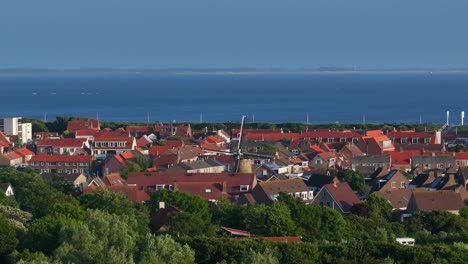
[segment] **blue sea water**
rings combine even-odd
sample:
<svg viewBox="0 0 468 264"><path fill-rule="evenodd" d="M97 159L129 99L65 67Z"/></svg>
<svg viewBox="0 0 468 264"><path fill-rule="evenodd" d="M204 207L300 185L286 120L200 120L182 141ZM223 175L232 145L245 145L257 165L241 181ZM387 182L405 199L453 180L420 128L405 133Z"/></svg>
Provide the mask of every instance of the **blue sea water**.
<svg viewBox="0 0 468 264"><path fill-rule="evenodd" d="M57 73L0 74L0 116L19 116L52 120L58 115L96 117L108 121L133 121L144 122L148 120L166 122L174 120L179 121L206 122L239 121L242 113L258 122L306 122L307 112L311 123L362 123L364 116L367 123L393 122L400 123L417 123L421 122L445 123L446 111L451 111L451 122L459 124L461 110L468 111L468 72L380 72L318 73L184 73L180 74L147 72L66 72Z"/></svg>

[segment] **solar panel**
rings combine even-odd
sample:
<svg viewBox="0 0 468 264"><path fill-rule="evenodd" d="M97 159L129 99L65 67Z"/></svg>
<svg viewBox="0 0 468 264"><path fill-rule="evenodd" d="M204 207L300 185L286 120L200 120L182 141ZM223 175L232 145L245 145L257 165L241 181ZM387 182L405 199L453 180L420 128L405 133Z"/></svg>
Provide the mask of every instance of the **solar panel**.
<svg viewBox="0 0 468 264"><path fill-rule="evenodd" d="M434 181L433 181L429 187L430 188L435 189L439 184L442 180L443 178L441 177L436 178Z"/></svg>
<svg viewBox="0 0 468 264"><path fill-rule="evenodd" d="M391 179L396 173L397 171L396 170L392 170L386 177L385 180L387 180L387 181Z"/></svg>

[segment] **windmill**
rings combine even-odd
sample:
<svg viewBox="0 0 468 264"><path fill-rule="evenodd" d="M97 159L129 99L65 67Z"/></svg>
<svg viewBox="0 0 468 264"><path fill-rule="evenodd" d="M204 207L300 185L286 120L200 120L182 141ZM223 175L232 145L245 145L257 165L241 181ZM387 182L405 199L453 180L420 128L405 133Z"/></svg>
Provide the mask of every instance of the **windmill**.
<svg viewBox="0 0 468 264"><path fill-rule="evenodd" d="M233 171L234 173L238 173L239 171L244 172L251 172L250 162L250 158L249 160L248 157L265 158L269 159L273 159L274 157L269 155L265 155L261 154L253 153L242 152L242 141L243 131L245 123L246 117L244 114L242 117L240 132L239 135L239 139L237 145L237 149L234 151L231 150L231 153L233 153L235 161L234 169ZM250 168L245 168L241 171L241 165L244 166L249 166Z"/></svg>

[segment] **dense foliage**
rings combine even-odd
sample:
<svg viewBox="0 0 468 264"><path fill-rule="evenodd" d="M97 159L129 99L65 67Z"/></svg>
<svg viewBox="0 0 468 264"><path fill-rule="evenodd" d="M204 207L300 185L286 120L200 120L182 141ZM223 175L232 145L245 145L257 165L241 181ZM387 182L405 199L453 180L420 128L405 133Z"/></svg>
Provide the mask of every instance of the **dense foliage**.
<svg viewBox="0 0 468 264"><path fill-rule="evenodd" d="M132 204L124 195L105 191L73 198L59 181L46 182L33 170L18 171L14 169L0 170L0 182L10 182L15 190L15 201L0 195L0 263L468 263L468 228L467 209L463 209L460 216L445 212L420 212L404 223L393 221L391 206L384 199L370 195L362 207L353 209L353 214L344 216L331 208L308 205L285 194L280 195L277 202L271 206L261 205L238 206L226 200L211 203L201 198L174 191L161 190L151 195L151 199L145 204ZM166 217L164 227L159 230L151 229L152 223L169 205L177 209ZM250 231L252 237L245 239L232 239L221 227L227 227ZM302 236L302 243L275 242L265 237ZM402 246L395 242L396 237L415 237L417 242L415 247ZM345 171L340 177L351 182L360 175ZM159 209L161 201L166 205L164 209Z"/></svg>

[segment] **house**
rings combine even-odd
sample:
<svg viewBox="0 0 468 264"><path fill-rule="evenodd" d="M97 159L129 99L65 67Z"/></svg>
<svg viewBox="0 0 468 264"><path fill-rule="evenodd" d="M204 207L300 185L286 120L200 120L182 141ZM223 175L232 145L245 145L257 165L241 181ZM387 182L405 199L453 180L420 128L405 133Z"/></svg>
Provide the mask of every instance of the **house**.
<svg viewBox="0 0 468 264"><path fill-rule="evenodd" d="M37 154L60 155L89 155L84 149L89 149L89 144L87 140L83 138L68 138L52 139L48 138L50 139L45 139L36 143L36 148Z"/></svg>
<svg viewBox="0 0 468 264"><path fill-rule="evenodd" d="M332 184L326 184L322 187L313 200L312 203L314 205L328 206L336 210L342 214L346 214L350 213L353 206L363 204L360 200L352 190L349 185L345 182L341 183L335 182Z"/></svg>
<svg viewBox="0 0 468 264"><path fill-rule="evenodd" d="M391 162L391 168L394 169L405 171L411 171L411 160L413 156L417 156L421 155L421 151L417 150L418 151L393 151L388 154L390 154Z"/></svg>
<svg viewBox="0 0 468 264"><path fill-rule="evenodd" d="M15 152L11 151L13 152L8 152L0 155L0 166L11 167L16 167L22 164L23 164L23 157L19 154Z"/></svg>
<svg viewBox="0 0 468 264"><path fill-rule="evenodd" d="M400 131L394 130L388 132L387 135L393 143L406 144L442 144L441 137L441 131L429 132L417 132L414 130Z"/></svg>
<svg viewBox="0 0 468 264"><path fill-rule="evenodd" d="M466 189L467 189L468 183L468 167L459 167L458 171L457 172L457 178L458 178L460 182L459 183Z"/></svg>
<svg viewBox="0 0 468 264"><path fill-rule="evenodd" d="M378 155L376 156L357 156L352 158L351 161L351 166L352 170L357 171L359 171L366 175L366 174L369 175L379 168L387 167L387 168L391 167L391 159L389 155Z"/></svg>
<svg viewBox="0 0 468 264"><path fill-rule="evenodd" d="M364 153L369 156L376 155L381 155L387 152L396 150L394 146L390 139L379 130L373 131L367 131L365 136L361 137L359 141L355 145Z"/></svg>
<svg viewBox="0 0 468 264"><path fill-rule="evenodd" d="M263 164L254 171L257 176L257 178L267 179L271 177L271 176L284 175L287 177L286 175L290 173L292 168L291 166L279 165L277 163L271 162L273 163L267 163Z"/></svg>
<svg viewBox="0 0 468 264"><path fill-rule="evenodd" d="M363 156L365 155L355 144L351 143L346 143L340 150L339 148L339 153L341 153L344 157L345 159L349 161L354 157L359 156Z"/></svg>
<svg viewBox="0 0 468 264"><path fill-rule="evenodd" d="M130 172L127 177L127 185L136 184L140 190L144 190L149 192L153 192L163 188L170 190L174 190L174 185L177 183L206 183L210 184L217 183L226 183L225 192L231 196L236 196L241 193L248 192L256 186L257 182L255 175L252 173L239 173L235 174L226 172L220 173L176 173L154 172Z"/></svg>
<svg viewBox="0 0 468 264"><path fill-rule="evenodd" d="M335 166L336 159L336 155L334 153L330 152L321 152L323 153L319 153L309 161L309 167L311 167L315 169L325 169L331 168Z"/></svg>
<svg viewBox="0 0 468 264"><path fill-rule="evenodd" d="M189 163L187 162L192 162L198 160L203 153L202 149L198 147L187 146L183 146L176 149L171 149L166 151L161 155L155 156L154 159L153 166L155 169L168 168L179 163L184 162Z"/></svg>
<svg viewBox="0 0 468 264"><path fill-rule="evenodd" d="M33 135L33 140L36 141L40 141L46 139L60 139L58 132L34 132Z"/></svg>
<svg viewBox="0 0 468 264"><path fill-rule="evenodd" d="M93 160L93 156L86 156L82 155L74 156L52 155L36 155L31 158L29 164L32 168L37 170L43 173L79 173L89 175L90 173L91 164Z"/></svg>
<svg viewBox="0 0 468 264"><path fill-rule="evenodd" d="M122 169L122 168L126 166L128 161L132 161L134 159L139 156L141 156L138 151L130 151L128 152L123 152L119 154L116 154L107 158L104 163L103 166L103 171L104 175L110 174L113 173L119 173Z"/></svg>
<svg viewBox="0 0 468 264"><path fill-rule="evenodd" d="M433 155L429 156L414 156L411 160L411 165L413 170L417 170L418 172L422 172L427 171L432 169L436 169L445 170L456 164L455 159L455 157L451 155Z"/></svg>
<svg viewBox="0 0 468 264"><path fill-rule="evenodd" d="M248 231L236 229L224 227L221 227L221 231L222 230L228 234L232 237L251 237L252 235Z"/></svg>
<svg viewBox="0 0 468 264"><path fill-rule="evenodd" d="M192 130L190 124L186 125L178 125L180 126L174 125L158 125L153 128L154 134L156 134L161 138L165 138L173 136L177 136L185 138L192 138Z"/></svg>
<svg viewBox="0 0 468 264"><path fill-rule="evenodd" d="M16 153L22 157L22 163L24 164L28 163L34 154L32 151L26 148L21 148L16 150L15 149L15 154Z"/></svg>
<svg viewBox="0 0 468 264"><path fill-rule="evenodd" d="M333 182L339 183L340 181L335 177L330 176L325 174L317 174L313 173L315 174L310 175L308 179L305 182L306 184L309 188L310 189L314 191L314 195L316 195L321 188L325 185L335 183Z"/></svg>
<svg viewBox="0 0 468 264"><path fill-rule="evenodd" d="M159 141L164 145L158 145L150 147L149 151L149 155L152 157L156 157L155 156L164 154L167 151L173 149L179 148L184 146L184 142L181 140L166 140L164 141Z"/></svg>
<svg viewBox="0 0 468 264"><path fill-rule="evenodd" d="M109 137L101 132L99 135L95 135L94 140L90 147L91 151L91 155L93 155L99 159L104 159L108 156L122 153L123 152L129 152L136 149L136 140L134 137L120 136L113 136Z"/></svg>
<svg viewBox="0 0 468 264"><path fill-rule="evenodd" d="M190 173L220 173L226 171L226 166L220 162L216 160L212 159L209 159L205 160L198 160L190 162L185 162L179 163L167 169L166 172L171 173L169 172Z"/></svg>
<svg viewBox="0 0 468 264"><path fill-rule="evenodd" d="M9 137L7 137L0 129L0 154L4 153L5 152L9 151L12 146L11 142L10 141Z"/></svg>
<svg viewBox="0 0 468 264"><path fill-rule="evenodd" d="M108 174L103 177L102 179L102 183L106 186L123 185L126 185L126 183L124 179L118 174L116 173L111 173L113 174Z"/></svg>
<svg viewBox="0 0 468 264"><path fill-rule="evenodd" d="M310 140L315 143L328 142L328 143L337 142L348 142L357 143L359 139L363 136L356 132L348 131L344 131L322 130L314 130L312 131L307 131L300 134L301 139Z"/></svg>
<svg viewBox="0 0 468 264"><path fill-rule="evenodd" d="M313 199L313 193L304 182L302 179L289 179L287 180L280 180L263 182L259 182L250 194L253 199L254 203L259 204L265 204L269 205L274 203L281 192L287 193L288 194L307 203ZM246 203L250 203L253 201L247 197L244 197L239 199L240 204Z"/></svg>
<svg viewBox="0 0 468 264"><path fill-rule="evenodd" d="M459 193L449 190L442 190L432 191L417 189L412 191L412 194L408 203L407 213L412 214L419 211L447 211L456 214L458 214L461 209L465 207L464 201Z"/></svg>
<svg viewBox="0 0 468 264"><path fill-rule="evenodd" d="M432 170L425 173L422 173L415 176L407 186L408 189L423 188L428 188L434 181L438 176L439 171L437 170Z"/></svg>
<svg viewBox="0 0 468 264"><path fill-rule="evenodd" d="M383 170L379 175L378 174L374 180L373 179L372 190L373 192L382 191L382 192L387 191L398 189L405 189L406 187L410 182L400 171L396 170L392 170L388 172Z"/></svg>
<svg viewBox="0 0 468 264"><path fill-rule="evenodd" d="M412 194L412 190L410 189L393 189L387 190L383 189L373 193L375 195L383 198L390 202L392 204L393 210L397 210L404 211L407 209L408 203Z"/></svg>
<svg viewBox="0 0 468 264"><path fill-rule="evenodd" d="M12 185L9 183L0 183L0 191L7 197L14 197L14 191Z"/></svg>
<svg viewBox="0 0 468 264"><path fill-rule="evenodd" d="M457 165L460 166L467 167L468 165L468 152L455 152L454 154L456 162Z"/></svg>
<svg viewBox="0 0 468 264"><path fill-rule="evenodd" d="M86 185L87 181L87 178L84 174L80 173L69 173L71 174L65 173L42 173L41 175L43 179L47 181L51 181L56 177L63 177L63 178L67 183L71 185L76 189L80 188Z"/></svg>
<svg viewBox="0 0 468 264"><path fill-rule="evenodd" d="M100 124L99 120L95 119L77 119L79 120L74 120L68 121L67 125L67 129L70 133L74 133L78 130L90 130L99 131L100 129Z"/></svg>

